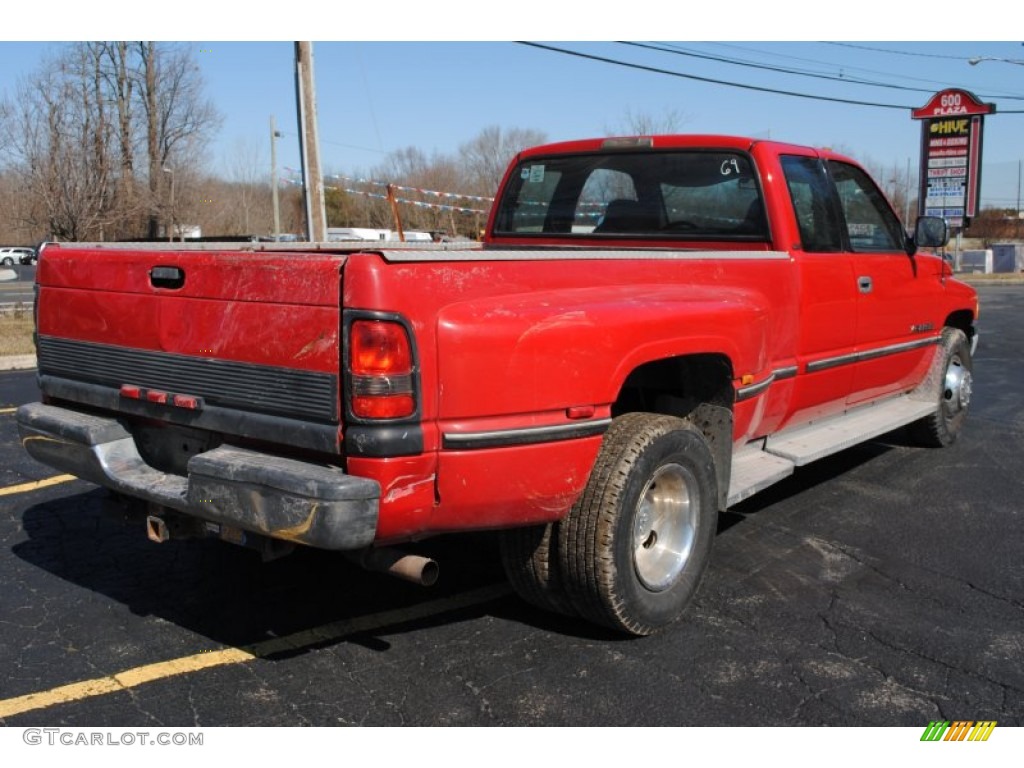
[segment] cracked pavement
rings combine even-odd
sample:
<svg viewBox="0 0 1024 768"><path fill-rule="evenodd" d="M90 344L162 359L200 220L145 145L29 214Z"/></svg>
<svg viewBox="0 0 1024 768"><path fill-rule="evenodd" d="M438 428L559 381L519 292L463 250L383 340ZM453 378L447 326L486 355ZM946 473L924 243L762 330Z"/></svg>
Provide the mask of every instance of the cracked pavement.
<svg viewBox="0 0 1024 768"><path fill-rule="evenodd" d="M683 622L654 637L631 641L529 608L504 588L494 539L489 534L439 539L419 545L441 564L441 582L428 590L358 570L336 555L308 550L264 565L256 554L213 541L150 543L140 523L128 527L114 518L105 493L79 480L0 498L0 700L111 676L149 664L282 640L278 650L0 719L7 726L470 725L754 725L925 726L932 720L996 720L1000 726L1024 726L1024 475L1020 458L1024 449L1024 287L982 287L981 344L975 362L975 396L961 441L944 451L913 448L897 433L817 463L723 515L709 571ZM19 449L13 415L0 415L0 488L55 475ZM0 376L0 407L35 399L33 372L2 372Z"/></svg>

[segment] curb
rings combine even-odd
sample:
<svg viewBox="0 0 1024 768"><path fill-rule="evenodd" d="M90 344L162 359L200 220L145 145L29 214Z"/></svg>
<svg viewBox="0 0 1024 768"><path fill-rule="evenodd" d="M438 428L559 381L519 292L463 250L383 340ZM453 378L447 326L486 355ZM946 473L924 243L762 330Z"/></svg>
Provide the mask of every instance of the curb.
<svg viewBox="0 0 1024 768"><path fill-rule="evenodd" d="M0 371L25 370L37 368L37 360L35 355L21 355L15 356L0 357Z"/></svg>
<svg viewBox="0 0 1024 768"><path fill-rule="evenodd" d="M1024 285L1024 273L1020 272L1014 273L954 273L954 277L959 280L975 286L994 285Z"/></svg>

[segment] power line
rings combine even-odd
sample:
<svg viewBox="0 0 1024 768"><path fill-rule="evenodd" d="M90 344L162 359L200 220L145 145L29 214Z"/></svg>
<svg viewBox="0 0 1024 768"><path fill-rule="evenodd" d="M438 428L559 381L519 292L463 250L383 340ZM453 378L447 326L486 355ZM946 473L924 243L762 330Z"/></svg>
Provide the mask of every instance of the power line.
<svg viewBox="0 0 1024 768"><path fill-rule="evenodd" d="M759 63L695 52L670 45L661 46L659 45L620 41L621 44L683 56L696 58L786 74L874 87L887 88L896 90L927 93L933 93L934 89L925 89L867 80L828 74L797 70L790 68Z"/></svg>
<svg viewBox="0 0 1024 768"><path fill-rule="evenodd" d="M882 71L845 64L837 64L833 62L784 54L757 48L751 48L747 46L724 43L709 43L708 45L758 54L784 60L807 63L824 66L843 72L860 72L869 75L878 75L894 77L898 80L923 84L927 84L931 92L940 91L950 86L948 82L902 74L898 74L891 71ZM993 98L1017 100L1024 99L1024 95L1005 93L1000 90L986 86L967 87L968 91L987 94L986 98ZM961 61L970 61L960 57L951 57Z"/></svg>
<svg viewBox="0 0 1024 768"><path fill-rule="evenodd" d="M374 153L383 155L387 155L389 153L384 150L360 146L321 138L319 143L328 144L345 147L351 149ZM283 135L294 137L298 137L298 134L287 131L278 131Z"/></svg>
<svg viewBox="0 0 1024 768"><path fill-rule="evenodd" d="M965 62L969 61L969 57L960 56L948 54L939 54L919 52L897 50L874 46L842 42L825 41L825 44L836 46L903 56L942 59L960 61Z"/></svg>
<svg viewBox="0 0 1024 768"><path fill-rule="evenodd" d="M585 53L529 41L514 41L519 44L579 58L620 66L627 68L718 85L765 93L788 96L816 101L908 111L915 108L914 106L891 104L817 95L794 91L758 86L713 78L624 61L617 59ZM1000 114L1024 114L1024 110L999 110Z"/></svg>
<svg viewBox="0 0 1024 768"><path fill-rule="evenodd" d="M921 81L931 82L933 87L923 88L902 85L840 74L836 75L822 72L768 64L724 56L698 52L669 43L649 44L634 42L622 42L621 44L659 51L676 55L685 56L785 74L841 82L849 84L883 88L918 93L933 94L936 90L934 81ZM1003 95L988 97L991 98L1024 101L1024 96ZM848 70L853 71L860 68L834 65L823 62L813 62L825 64L840 71ZM865 73L871 70L860 69Z"/></svg>
<svg viewBox="0 0 1024 768"><path fill-rule="evenodd" d="M515 41L520 44L584 59L606 63L647 72L748 90L819 101L889 109L910 110L912 106L872 102L808 94L799 92L753 85L711 78L624 61L570 50L538 43L525 41Z"/></svg>

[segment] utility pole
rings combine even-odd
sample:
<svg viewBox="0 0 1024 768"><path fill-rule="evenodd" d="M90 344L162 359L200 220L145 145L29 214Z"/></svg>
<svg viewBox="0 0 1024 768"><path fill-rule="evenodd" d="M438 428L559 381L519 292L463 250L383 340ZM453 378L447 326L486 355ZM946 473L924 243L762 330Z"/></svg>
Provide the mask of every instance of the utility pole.
<svg viewBox="0 0 1024 768"><path fill-rule="evenodd" d="M276 139L283 135L276 128L275 118L271 114L270 119L271 168L271 175L272 197L274 226L273 230L274 242L278 241L280 234L280 221L279 198L277 172L276 151Z"/></svg>
<svg viewBox="0 0 1024 768"><path fill-rule="evenodd" d="M297 91L300 147L306 214L307 240L311 242L323 242L327 241L325 202L319 154L315 93L314 87L312 42L295 42L296 87Z"/></svg>

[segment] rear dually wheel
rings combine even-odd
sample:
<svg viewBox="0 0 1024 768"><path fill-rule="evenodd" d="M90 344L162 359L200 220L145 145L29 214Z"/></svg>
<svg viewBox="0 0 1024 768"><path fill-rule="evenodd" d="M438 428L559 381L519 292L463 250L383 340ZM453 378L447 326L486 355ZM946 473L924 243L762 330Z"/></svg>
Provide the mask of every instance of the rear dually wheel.
<svg viewBox="0 0 1024 768"><path fill-rule="evenodd" d="M595 622L629 634L648 635L675 621L684 612L705 571L717 524L716 476L714 462L705 437L684 419L654 414L632 413L617 418L609 429L584 494L558 526L558 546L562 580L575 609L583 616Z"/></svg>

